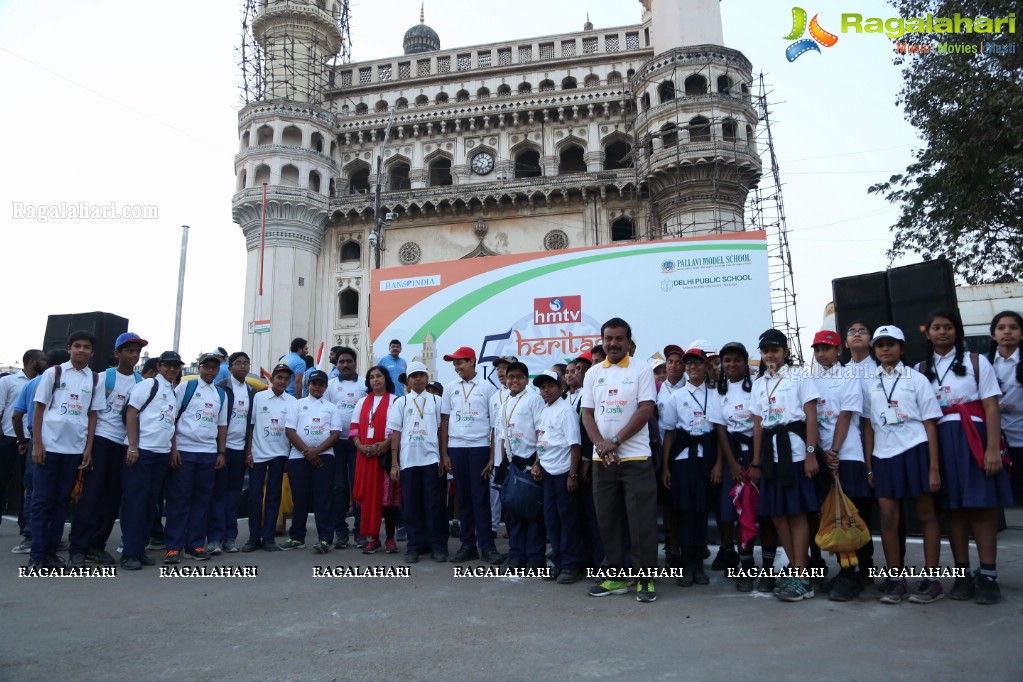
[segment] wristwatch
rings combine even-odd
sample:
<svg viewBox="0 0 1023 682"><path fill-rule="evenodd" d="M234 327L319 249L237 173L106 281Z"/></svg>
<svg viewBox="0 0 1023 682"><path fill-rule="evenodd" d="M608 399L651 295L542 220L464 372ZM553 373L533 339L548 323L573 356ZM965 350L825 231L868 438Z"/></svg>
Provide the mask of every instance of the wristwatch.
<svg viewBox="0 0 1023 682"><path fill-rule="evenodd" d="M815 454L817 449L815 446L807 446L806 449L806 453L809 454Z"/></svg>
<svg viewBox="0 0 1023 682"><path fill-rule="evenodd" d="M620 444L620 441L616 434L609 440L616 446Z"/></svg>

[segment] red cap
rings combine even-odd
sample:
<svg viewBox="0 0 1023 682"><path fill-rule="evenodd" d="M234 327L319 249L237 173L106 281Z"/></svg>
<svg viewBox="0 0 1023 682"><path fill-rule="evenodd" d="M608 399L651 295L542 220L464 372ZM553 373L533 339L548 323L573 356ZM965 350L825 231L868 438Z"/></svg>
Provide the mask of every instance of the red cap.
<svg viewBox="0 0 1023 682"><path fill-rule="evenodd" d="M695 356L706 361L707 355L705 351L699 348L692 348L684 353L683 358L684 359L690 356Z"/></svg>
<svg viewBox="0 0 1023 682"><path fill-rule="evenodd" d="M450 362L456 359L470 359L476 362L476 353L472 348L463 346L457 349L454 353L442 356L445 362Z"/></svg>
<svg viewBox="0 0 1023 682"><path fill-rule="evenodd" d="M840 348L841 346L840 338L836 332L829 330L821 330L816 333L813 340L812 347L822 344Z"/></svg>
<svg viewBox="0 0 1023 682"><path fill-rule="evenodd" d="M593 364L592 353L589 351L585 351L580 353L578 357L574 360L576 361L580 360L584 360L588 362L592 365Z"/></svg>
<svg viewBox="0 0 1023 682"><path fill-rule="evenodd" d="M663 353L666 360L671 354L676 353L680 355L685 355L685 353L681 347L677 345L669 345L664 348Z"/></svg>

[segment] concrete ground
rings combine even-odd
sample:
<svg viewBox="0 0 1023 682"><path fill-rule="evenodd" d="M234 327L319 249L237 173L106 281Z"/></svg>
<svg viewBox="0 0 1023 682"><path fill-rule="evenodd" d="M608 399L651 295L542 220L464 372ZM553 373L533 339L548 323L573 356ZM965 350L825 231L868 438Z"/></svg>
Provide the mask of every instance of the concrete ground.
<svg viewBox="0 0 1023 682"><path fill-rule="evenodd" d="M999 570L1004 602L988 607L946 599L930 606L879 604L876 590L851 603L833 603L823 595L803 603L781 603L769 595L736 593L733 582L714 572L710 586L679 588L670 579L658 582L656 604L637 604L633 594L595 599L585 594L590 582L564 586L533 579L453 578L453 565L425 560L412 566L410 578L313 578L314 566L404 566L402 554L368 556L353 548L319 556L308 549L289 552L223 555L203 565L259 566L257 578L159 578L157 566L108 578L17 578L28 557L8 551L18 541L17 526L6 518L0 529L0 680L240 680L304 680L449 679L532 680L553 678L738 680L1022 680L1018 651L1023 616L1023 509L1008 512L1009 529L1000 534ZM906 564L921 565L923 547L911 541ZM942 550L942 565L952 564L947 543Z"/></svg>

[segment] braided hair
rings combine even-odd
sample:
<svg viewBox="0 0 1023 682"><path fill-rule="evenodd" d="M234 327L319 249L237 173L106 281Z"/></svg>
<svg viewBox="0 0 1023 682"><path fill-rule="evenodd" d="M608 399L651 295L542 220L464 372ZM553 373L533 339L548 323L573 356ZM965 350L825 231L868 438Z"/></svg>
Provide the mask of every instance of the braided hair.
<svg viewBox="0 0 1023 682"><path fill-rule="evenodd" d="M745 369L743 376L741 387L744 392L751 393L752 389L752 381L749 370L749 361L748 354L744 354L744 360ZM722 396L726 395L730 381L725 374L723 366L724 362L724 353L721 357L722 363L722 367L717 386L718 393ZM738 349L727 351L727 355L734 353L739 355L743 355Z"/></svg>
<svg viewBox="0 0 1023 682"><path fill-rule="evenodd" d="M1023 316L1014 311L1004 311L997 314L992 320L990 326L990 333L992 337L987 357L993 364L995 355L998 349L998 344L994 337L995 330L999 322L1002 318L1009 317L1014 318L1018 325L1023 329ZM1023 362L1018 362L1016 366L1016 382L1023 386Z"/></svg>
<svg viewBox="0 0 1023 682"><path fill-rule="evenodd" d="M949 320L955 328L955 339L954 343L955 355L951 369L954 375L961 377L966 375L967 371L964 362L964 357L966 352L963 325L958 313L948 309L938 309L928 315L924 328L928 329L936 319L941 318ZM929 380L937 380L937 375L934 366L933 358L935 351L933 344L928 336L926 345L927 351L926 360L924 361L925 375Z"/></svg>

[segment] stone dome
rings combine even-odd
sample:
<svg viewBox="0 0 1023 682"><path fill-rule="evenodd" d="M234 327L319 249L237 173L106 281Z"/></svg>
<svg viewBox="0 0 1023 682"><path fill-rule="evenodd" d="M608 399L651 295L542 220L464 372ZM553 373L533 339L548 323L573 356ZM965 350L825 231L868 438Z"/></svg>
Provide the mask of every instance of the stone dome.
<svg viewBox="0 0 1023 682"><path fill-rule="evenodd" d="M439 50L440 48L440 40L439 36L435 30L425 24L425 18L423 10L421 10L420 23L412 27L405 33L403 41L404 54L407 55Z"/></svg>

